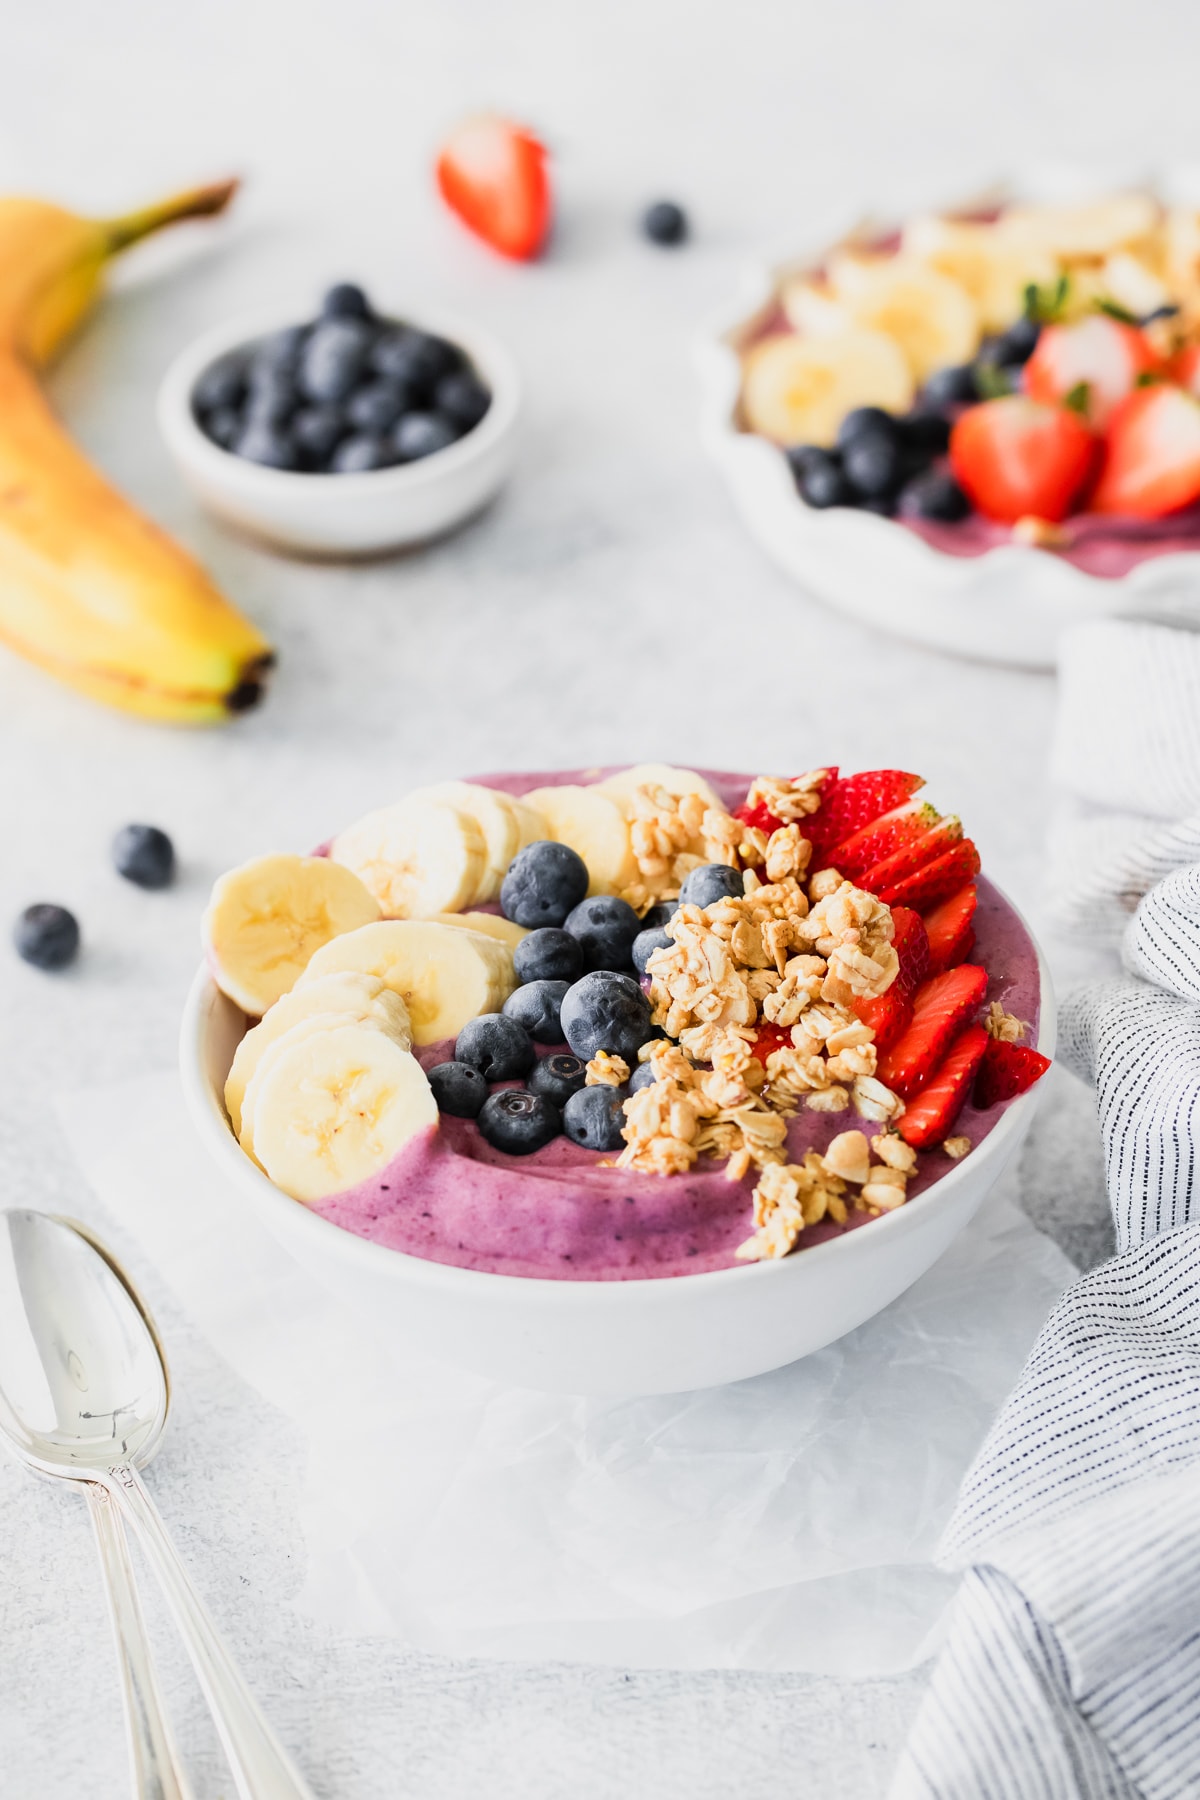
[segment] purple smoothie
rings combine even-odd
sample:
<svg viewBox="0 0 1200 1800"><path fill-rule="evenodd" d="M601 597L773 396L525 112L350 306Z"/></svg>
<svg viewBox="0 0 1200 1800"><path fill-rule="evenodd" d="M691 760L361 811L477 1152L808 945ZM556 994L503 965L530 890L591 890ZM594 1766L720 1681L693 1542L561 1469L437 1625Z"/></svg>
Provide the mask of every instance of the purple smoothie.
<svg viewBox="0 0 1200 1800"><path fill-rule="evenodd" d="M439 1125L409 1142L381 1174L313 1207L322 1217L373 1242L432 1261L482 1271L537 1278L616 1280L682 1275L735 1267L735 1248L751 1235L754 1173L736 1184L725 1179L723 1164L702 1161L689 1174L661 1177L614 1168L615 1156L603 1157L560 1138L529 1156L516 1158L486 1144L473 1121L442 1115ZM1028 1042L1037 1042L1040 990L1036 949L1020 920L987 880L979 878L974 961L989 969L988 1001L996 1000L1033 1027ZM878 1128L849 1112L834 1116L801 1110L788 1126L789 1157L797 1161L807 1149L823 1149L837 1132L860 1125L870 1137ZM490 786L518 794L535 787L598 780L609 769L475 777ZM965 1106L956 1128L977 1144L999 1122L1011 1101L982 1113ZM941 1151L923 1152L907 1190L912 1198L955 1165ZM868 1214L852 1212L844 1228L827 1221L804 1231L802 1249L870 1223ZM708 780L729 807L744 800L749 777L705 771ZM426 1068L451 1056L454 1045L449 1041L418 1052Z"/></svg>

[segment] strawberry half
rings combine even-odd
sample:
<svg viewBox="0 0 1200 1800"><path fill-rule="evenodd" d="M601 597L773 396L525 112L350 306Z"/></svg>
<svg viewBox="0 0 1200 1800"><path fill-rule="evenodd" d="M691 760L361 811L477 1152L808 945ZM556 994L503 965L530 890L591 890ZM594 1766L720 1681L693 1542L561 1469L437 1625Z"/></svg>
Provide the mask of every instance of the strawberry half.
<svg viewBox="0 0 1200 1800"><path fill-rule="evenodd" d="M1098 312L1071 323L1045 326L1024 371L1023 384L1026 393L1035 400L1049 404L1072 402L1078 393L1082 412L1095 427L1102 430L1116 404L1136 387L1139 377L1161 371L1162 362L1142 332L1134 326Z"/></svg>
<svg viewBox="0 0 1200 1800"><path fill-rule="evenodd" d="M919 868L909 876L882 890L875 890L878 897L890 906L902 905L924 910L945 899L979 873L981 865L978 850L971 839L965 837L940 856Z"/></svg>
<svg viewBox="0 0 1200 1800"><path fill-rule="evenodd" d="M925 981L929 972L929 945L924 923L918 913L898 907L893 913L894 936L893 941L899 960L899 970L890 988L881 996L860 998L854 1002L854 1010L858 1018L873 1028L877 1051L881 1054L906 1031L912 1019L914 995Z"/></svg>
<svg viewBox="0 0 1200 1800"><path fill-rule="evenodd" d="M1116 408L1110 421L1104 461L1090 508L1096 513L1158 518L1200 499L1200 401L1180 388L1159 384L1134 391Z"/></svg>
<svg viewBox="0 0 1200 1800"><path fill-rule="evenodd" d="M956 422L951 433L950 456L954 474L978 511L995 520L1011 524L1027 515L1058 522L1067 516L1092 474L1096 455L1096 441L1081 417L1065 407L1043 405L1025 395L1012 395L984 402L966 411Z"/></svg>
<svg viewBox="0 0 1200 1800"><path fill-rule="evenodd" d="M982 1026L971 1025L959 1036L926 1086L897 1122L897 1130L907 1143L919 1150L938 1144L947 1136L964 1102L969 1087L992 1041Z"/></svg>
<svg viewBox="0 0 1200 1800"><path fill-rule="evenodd" d="M858 885L869 892L878 894L895 889L901 882L941 856L964 837L961 821L956 817L941 818L924 833L881 862L872 866L861 876Z"/></svg>
<svg viewBox="0 0 1200 1800"><path fill-rule="evenodd" d="M1050 1059L1030 1047L989 1038L986 1050L978 1070L973 1099L976 1108L985 1110L1003 1101L1025 1092L1037 1082L1050 1066Z"/></svg>
<svg viewBox="0 0 1200 1800"><path fill-rule="evenodd" d="M974 882L969 882L924 916L924 921L929 943L931 972L942 972L964 961L969 954L974 942L973 920L977 905L977 892Z"/></svg>
<svg viewBox="0 0 1200 1800"><path fill-rule="evenodd" d="M980 1006L987 991L988 978L986 970L972 965L962 965L928 980L915 994L912 1021L901 1037L879 1061L877 1077L907 1102L918 1093L931 1077L950 1042Z"/></svg>
<svg viewBox="0 0 1200 1800"><path fill-rule="evenodd" d="M892 810L836 845L826 853L826 862L848 879L854 880L876 864L925 834L940 819L936 809L927 803L915 807L906 806Z"/></svg>
<svg viewBox="0 0 1200 1800"><path fill-rule="evenodd" d="M1200 344L1191 344L1177 353L1171 361L1169 368L1170 379L1179 386L1195 396L1200 397Z"/></svg>
<svg viewBox="0 0 1200 1800"><path fill-rule="evenodd" d="M536 258L548 235L553 207L545 148L531 132L502 117L483 115L466 120L454 129L438 154L435 179L445 201L469 229L500 253L517 261Z"/></svg>
<svg viewBox="0 0 1200 1800"><path fill-rule="evenodd" d="M820 809L803 822L803 834L822 852L900 806L924 785L924 777L897 770L865 771L842 779L834 779L824 784Z"/></svg>

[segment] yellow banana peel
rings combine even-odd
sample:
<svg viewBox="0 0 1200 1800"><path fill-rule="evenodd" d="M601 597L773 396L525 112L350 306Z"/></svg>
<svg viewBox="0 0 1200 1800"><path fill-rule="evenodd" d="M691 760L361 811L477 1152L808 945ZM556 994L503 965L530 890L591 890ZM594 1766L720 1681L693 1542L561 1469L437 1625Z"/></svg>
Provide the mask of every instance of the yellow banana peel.
<svg viewBox="0 0 1200 1800"><path fill-rule="evenodd" d="M52 414L37 377L99 294L107 262L119 251L175 220L221 212L233 195L235 182L193 190L121 219L88 221L38 199L0 199L0 640L80 692L147 718L180 723L217 722L256 703L273 658L268 641L228 603L198 563L126 501L87 460Z"/></svg>

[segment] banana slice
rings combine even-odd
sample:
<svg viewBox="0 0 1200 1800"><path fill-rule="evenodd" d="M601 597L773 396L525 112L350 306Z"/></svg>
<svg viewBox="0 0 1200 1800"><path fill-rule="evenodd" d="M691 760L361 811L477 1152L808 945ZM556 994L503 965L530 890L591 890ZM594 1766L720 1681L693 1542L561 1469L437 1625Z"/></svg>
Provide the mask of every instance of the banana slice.
<svg viewBox="0 0 1200 1800"><path fill-rule="evenodd" d="M369 1029L378 1029L374 1025L352 1019L338 1012L314 1012L297 1020L292 1026L264 1048L242 1096L237 1134L240 1147L254 1160L259 1162L254 1141L254 1123L257 1100L262 1084L278 1057L293 1044L347 1025L362 1025Z"/></svg>
<svg viewBox="0 0 1200 1800"><path fill-rule="evenodd" d="M447 781L416 790L401 802L402 806L427 802L447 801L471 815L479 827L484 840L486 868L478 890L470 896L467 904L480 904L496 898L507 868L521 846L522 824L513 801L506 793L478 784L456 781Z"/></svg>
<svg viewBox="0 0 1200 1800"><path fill-rule="evenodd" d="M202 924L202 937L217 986L251 1017L261 1016L298 981L314 951L338 935L379 919L380 906L353 872L328 858L270 855L245 863L216 881Z"/></svg>
<svg viewBox="0 0 1200 1800"><path fill-rule="evenodd" d="M492 936L435 921L386 920L335 940L316 954L303 978L304 984L335 971L354 969L374 975L403 999L411 1021L414 1043L419 1047L457 1036L463 1025L481 1013L498 1011L516 986L511 949Z"/></svg>
<svg viewBox="0 0 1200 1800"><path fill-rule="evenodd" d="M854 329L811 338L786 334L764 338L746 353L743 368L742 408L748 428L782 445L832 445L841 419L853 408L871 403L891 412L907 412L913 400L914 382L905 355L890 337L878 331Z"/></svg>
<svg viewBox="0 0 1200 1800"><path fill-rule="evenodd" d="M487 862L485 837L473 813L449 799L425 800L414 798L369 814L334 839L330 857L357 874L387 916L394 918L431 918L443 912L456 912L474 903L485 881Z"/></svg>
<svg viewBox="0 0 1200 1800"><path fill-rule="evenodd" d="M937 369L965 363L976 350L980 334L978 316L968 293L958 282L924 264L899 256L861 257L842 254L831 259L829 274L836 294L847 304L855 324L863 330L885 334L899 346L918 385Z"/></svg>
<svg viewBox="0 0 1200 1800"><path fill-rule="evenodd" d="M495 939L514 951L520 941L528 935L528 930L500 915L476 911L469 911L458 914L443 914L434 922L475 931Z"/></svg>
<svg viewBox="0 0 1200 1800"><path fill-rule="evenodd" d="M647 785L661 787L673 796L680 797L691 794L699 794L708 806L719 807L721 803L707 782L695 771L661 763L648 763L621 770L596 784L596 790L607 794L625 811L635 789Z"/></svg>
<svg viewBox="0 0 1200 1800"><path fill-rule="evenodd" d="M510 796L520 827L520 841L517 848L521 849L534 842L546 840L549 835L546 821L542 814L523 799Z"/></svg>
<svg viewBox="0 0 1200 1800"><path fill-rule="evenodd" d="M1046 251L1067 261L1100 259L1153 233L1159 221L1159 205L1149 194L1127 193L1080 205L1039 205L1013 208L1004 216L1009 224L1023 230Z"/></svg>
<svg viewBox="0 0 1200 1800"><path fill-rule="evenodd" d="M312 1203L343 1191L381 1172L410 1138L437 1125L439 1112L428 1081L417 1059L382 1032L363 1025L344 1024L303 1038L283 1040L273 1049L270 1070L263 1070L255 1102L254 1148L257 1158L273 1183L296 1200Z"/></svg>
<svg viewBox="0 0 1200 1800"><path fill-rule="evenodd" d="M785 282L781 290L780 299L784 313L794 330L806 336L823 336L850 328L853 322L848 310L835 296L828 283L809 277L794 277Z"/></svg>
<svg viewBox="0 0 1200 1800"><path fill-rule="evenodd" d="M923 216L910 221L903 230L902 251L906 260L920 262L957 282L973 300L982 330L996 333L1013 324L1023 313L1027 286L1051 286L1059 273L1056 258L1024 230L1010 227L1006 220L990 223Z"/></svg>
<svg viewBox="0 0 1200 1800"><path fill-rule="evenodd" d="M411 1025L402 999L375 977L354 970L327 976L296 987L282 997L242 1039L235 1052L223 1093L234 1133L240 1137L243 1096L266 1051L300 1021L314 1015L335 1014L344 1022L371 1023L391 1036L405 1049L412 1047Z"/></svg>
<svg viewBox="0 0 1200 1800"><path fill-rule="evenodd" d="M1129 251L1119 251L1107 258L1101 271L1106 297L1136 317L1150 315L1171 302L1171 293L1150 261Z"/></svg>
<svg viewBox="0 0 1200 1800"><path fill-rule="evenodd" d="M638 877L624 808L599 787L566 785L535 790L523 798L544 817L550 838L569 845L580 855L589 870L589 894L618 892Z"/></svg>

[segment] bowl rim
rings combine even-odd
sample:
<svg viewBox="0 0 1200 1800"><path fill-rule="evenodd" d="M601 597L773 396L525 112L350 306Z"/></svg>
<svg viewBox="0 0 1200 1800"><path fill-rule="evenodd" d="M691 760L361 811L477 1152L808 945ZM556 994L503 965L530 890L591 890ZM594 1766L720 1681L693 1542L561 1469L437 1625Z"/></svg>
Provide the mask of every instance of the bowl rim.
<svg viewBox="0 0 1200 1800"><path fill-rule="evenodd" d="M491 389L491 404L483 419L454 443L426 458L382 469L334 475L274 469L242 459L211 441L201 429L192 409L191 396L200 374L221 356L274 331L299 323L294 309L275 307L239 315L207 329L176 354L161 379L155 406L159 429L169 448L214 483L237 486L247 497L259 496L264 502L297 501L323 508L354 497L384 498L391 492L408 494L450 478L482 457L512 431L521 407L521 381L513 355L488 330L451 313L419 306L394 312L389 307L376 315L386 322L410 324L453 341L464 352Z"/></svg>
<svg viewBox="0 0 1200 1800"><path fill-rule="evenodd" d="M583 1303L617 1308L674 1295L676 1304L741 1282L800 1279L799 1270L819 1271L835 1258L853 1256L865 1229L870 1232L869 1242L881 1248L885 1231L893 1238L919 1229L929 1215L952 1203L960 1187L976 1180L981 1159L1003 1163L1010 1142L1023 1136L1028 1115L1040 1100L1040 1083L1016 1099L979 1145L913 1200L857 1229L788 1257L688 1275L638 1277L622 1280L569 1280L468 1269L411 1255L358 1236L284 1194L244 1155L233 1136L222 1103L206 1083L203 1054L215 998L220 993L203 959L189 989L182 1018L179 1045L181 1082L189 1115L219 1170L283 1222L284 1236L293 1229L306 1233L314 1247L326 1247L346 1262L376 1274L391 1269L395 1274L462 1297L506 1294L548 1307ZM1049 967L1041 947L1022 912L996 883L989 884L1018 918L1036 951L1039 980L1038 1051L1053 1058L1057 1035L1057 1010Z"/></svg>

